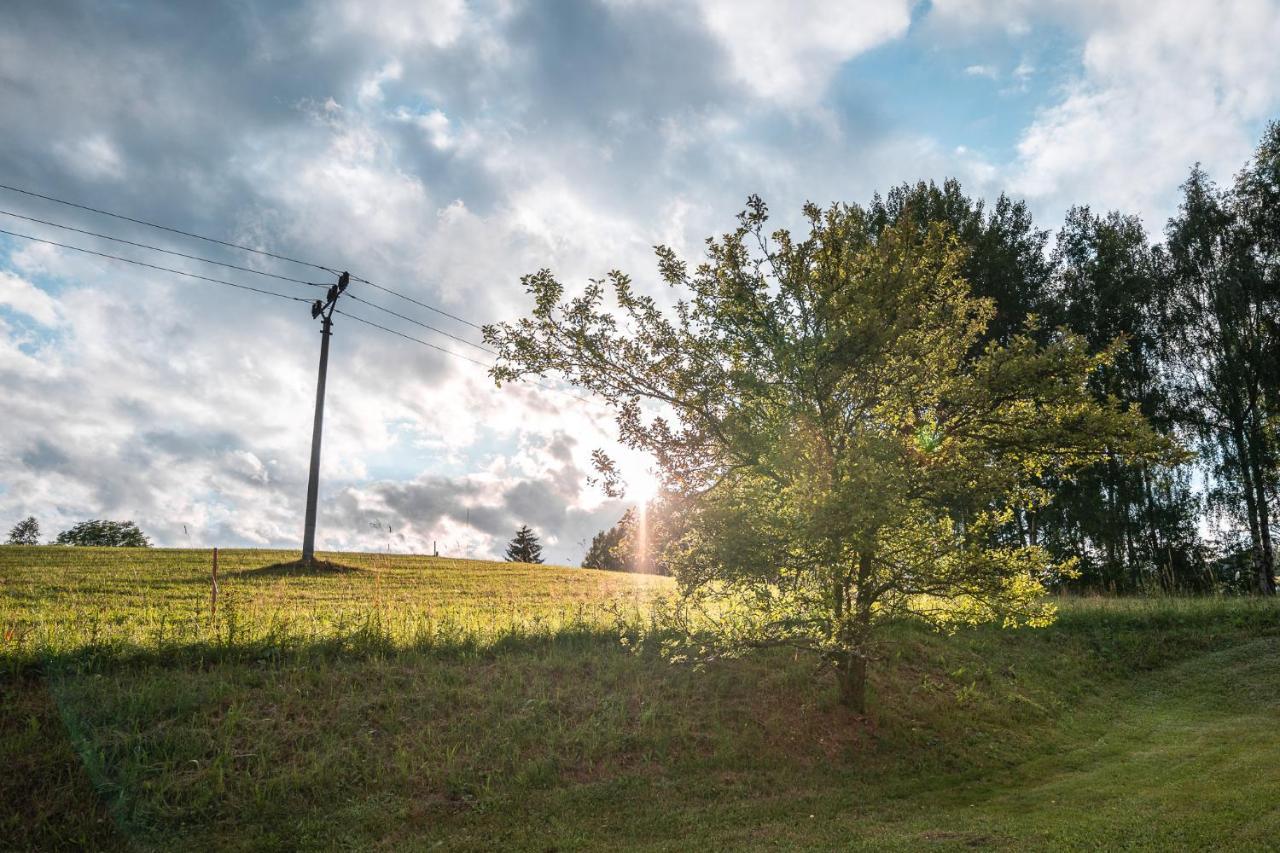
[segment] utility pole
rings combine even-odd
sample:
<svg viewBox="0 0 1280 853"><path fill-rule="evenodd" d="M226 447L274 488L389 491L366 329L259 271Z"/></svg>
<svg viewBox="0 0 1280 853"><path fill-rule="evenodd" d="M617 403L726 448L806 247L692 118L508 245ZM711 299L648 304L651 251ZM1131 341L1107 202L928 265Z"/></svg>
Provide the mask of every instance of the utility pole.
<svg viewBox="0 0 1280 853"><path fill-rule="evenodd" d="M344 271L340 276L337 284L329 288L326 301L316 300L311 307L312 317L322 319L322 335L313 429L302 554L302 564L310 566L314 559L323 418L329 347L332 324L332 316L338 298L349 284L349 273Z"/></svg>

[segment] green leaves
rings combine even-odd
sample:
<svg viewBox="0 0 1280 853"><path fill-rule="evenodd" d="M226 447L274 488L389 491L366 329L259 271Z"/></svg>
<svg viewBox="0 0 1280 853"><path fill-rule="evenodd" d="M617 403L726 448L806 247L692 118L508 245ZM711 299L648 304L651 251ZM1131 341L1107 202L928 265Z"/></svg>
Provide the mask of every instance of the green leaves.
<svg viewBox="0 0 1280 853"><path fill-rule="evenodd" d="M120 522L105 520L90 520L78 524L67 530L59 532L54 544L80 546L143 547L150 547L150 542L133 521Z"/></svg>
<svg viewBox="0 0 1280 853"><path fill-rule="evenodd" d="M940 627L979 621L1042 625L1052 614L1041 602L1041 579L1062 572L1042 548L1001 545L998 532L1016 510L1048 499L1040 484L1045 475L1064 477L1101 458L1161 462L1175 453L1171 443L1154 435L1139 413L1091 394L1088 380L1121 352L1119 342L1092 354L1082 338L1060 331L1039 344L1028 331L984 346L995 305L972 294L962 274L967 255L946 223L873 217L857 206L805 207L809 234L766 233L767 207L753 196L733 232L707 242L707 259L693 271L668 248L657 248L659 273L679 299L672 317L617 271L570 300L547 270L524 279L535 303L530 318L485 329L486 341L498 349L497 381L554 370L613 404L622 443L653 455L679 509L662 539L663 559L681 582L687 625L700 624L681 656L736 654L752 646L784 643L814 650L845 666L870 654L877 622L907 615ZM603 456L597 463L607 482L612 468Z"/></svg>

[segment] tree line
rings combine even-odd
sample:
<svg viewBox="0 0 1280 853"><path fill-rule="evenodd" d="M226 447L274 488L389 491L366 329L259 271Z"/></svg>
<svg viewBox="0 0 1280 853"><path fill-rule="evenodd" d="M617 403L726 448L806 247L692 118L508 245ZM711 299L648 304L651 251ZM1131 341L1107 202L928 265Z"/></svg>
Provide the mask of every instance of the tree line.
<svg viewBox="0 0 1280 853"><path fill-rule="evenodd" d="M1178 211L1164 226L1163 241L1154 241L1138 217L1121 211L1098 212L1084 205L1071 208L1055 234L1035 223L1026 204L1002 194L992 204L967 196L956 180L901 185L866 206L867 227L877 234L907 222L921 233L942 222L964 251L961 274L975 295L992 301L994 316L973 344L975 354L991 343L1005 346L1022 333L1044 346L1066 330L1080 336L1096 352L1122 342L1114 360L1088 377L1089 390L1098 401L1112 399L1141 413L1154 429L1188 451L1172 463L1126 465L1114 454L1067 477L1049 477L1039 484L1048 498L1018 507L998 533L1006 541L1045 548L1059 562L1076 568L1057 583L1076 589L1205 591L1230 588L1274 594L1276 570L1272 531L1280 472L1280 124L1271 123L1251 159L1227 186L1218 186L1196 165L1183 185ZM615 527L597 535L583 564L600 568L655 571L635 564L631 510Z"/></svg>
<svg viewBox="0 0 1280 853"><path fill-rule="evenodd" d="M87 520L61 532L48 544L73 546L126 547L150 547L149 539L133 521ZM40 545L40 524L34 516L28 516L11 528L6 545Z"/></svg>

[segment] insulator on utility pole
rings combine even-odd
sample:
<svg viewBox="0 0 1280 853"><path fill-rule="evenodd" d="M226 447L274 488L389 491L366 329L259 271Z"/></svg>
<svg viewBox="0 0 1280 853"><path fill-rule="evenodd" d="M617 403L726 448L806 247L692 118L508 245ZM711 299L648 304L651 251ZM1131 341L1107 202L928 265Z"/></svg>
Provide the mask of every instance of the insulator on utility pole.
<svg viewBox="0 0 1280 853"><path fill-rule="evenodd" d="M318 375L307 495L302 558L304 564L310 565L314 559L322 433L329 346L332 324L332 316L337 300L349 281L349 274L343 271L337 285L330 286L325 302L316 301L311 308L313 318L319 317L322 321L322 339Z"/></svg>

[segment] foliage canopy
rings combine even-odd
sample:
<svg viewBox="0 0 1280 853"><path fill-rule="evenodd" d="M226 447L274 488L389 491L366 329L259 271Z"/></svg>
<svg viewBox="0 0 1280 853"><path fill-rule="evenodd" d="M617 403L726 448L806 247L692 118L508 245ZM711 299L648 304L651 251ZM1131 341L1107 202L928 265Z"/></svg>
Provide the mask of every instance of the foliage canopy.
<svg viewBox="0 0 1280 853"><path fill-rule="evenodd" d="M863 709L866 662L874 653L876 624L908 614L938 627L995 620L1010 624L1043 624L1053 617L1041 582L1071 567L1056 564L1044 547L1003 541L997 534L1016 509L1047 503L1046 477L1067 476L1103 457L1158 462L1176 453L1171 443L1153 432L1139 412L1091 393L1089 380L1122 352L1120 341L1093 352L1080 336L1056 330L1039 343L1025 330L1000 343L986 337L995 312L992 300L974 296L962 275L966 253L945 223L916 221L909 213L886 225L859 206L804 207L808 235L766 230L767 206L753 196L734 231L707 242L707 259L692 270L666 246L656 248L660 274L676 295L674 310L665 311L618 270L571 299L548 269L522 279L535 304L528 318L486 328L485 338L500 354L492 373L499 382L556 371L614 405L622 443L653 455L662 474L672 523L665 532L663 561L674 570L683 594L677 618L698 653L731 654L766 645L788 644L814 650L838 668L844 701ZM611 485L617 471L603 458L600 467Z"/></svg>
<svg viewBox="0 0 1280 853"><path fill-rule="evenodd" d="M133 521L88 520L58 534L55 543L61 545L84 546L140 547L150 547L150 541Z"/></svg>
<svg viewBox="0 0 1280 853"><path fill-rule="evenodd" d="M34 516L28 516L27 518L19 522L11 529L7 543L13 545L39 545L39 525Z"/></svg>

